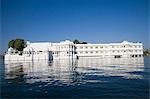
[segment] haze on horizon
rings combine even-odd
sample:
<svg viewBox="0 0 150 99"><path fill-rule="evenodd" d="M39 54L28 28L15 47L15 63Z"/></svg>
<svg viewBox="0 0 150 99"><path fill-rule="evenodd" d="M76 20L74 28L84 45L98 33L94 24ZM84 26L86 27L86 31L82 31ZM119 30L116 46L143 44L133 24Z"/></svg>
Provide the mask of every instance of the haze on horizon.
<svg viewBox="0 0 150 99"><path fill-rule="evenodd" d="M58 42L62 40L68 39L72 40L77 39L83 41L94 43L107 42L120 42L126 40L136 42L142 42L145 48L150 48L149 41L149 37L148 25L150 21L148 16L149 10L149 0L1 0L1 18L2 22L1 26L0 51L2 54L7 48L8 42L12 39L18 38L22 38L26 40L35 41L43 41Z"/></svg>

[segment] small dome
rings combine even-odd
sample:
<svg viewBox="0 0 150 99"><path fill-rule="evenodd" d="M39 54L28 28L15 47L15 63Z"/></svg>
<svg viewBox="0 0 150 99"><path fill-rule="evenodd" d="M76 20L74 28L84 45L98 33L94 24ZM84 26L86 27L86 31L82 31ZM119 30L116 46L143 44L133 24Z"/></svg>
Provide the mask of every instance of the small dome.
<svg viewBox="0 0 150 99"><path fill-rule="evenodd" d="M59 43L64 44L72 44L74 43L69 40L66 40Z"/></svg>
<svg viewBox="0 0 150 99"><path fill-rule="evenodd" d="M8 50L8 52L13 52L14 50L11 46Z"/></svg>
<svg viewBox="0 0 150 99"><path fill-rule="evenodd" d="M27 47L23 49L24 53L26 51L27 52L32 51L30 52L34 51L33 48L29 47Z"/></svg>
<svg viewBox="0 0 150 99"><path fill-rule="evenodd" d="M124 41L121 43L125 44L129 44L129 42L128 41Z"/></svg>
<svg viewBox="0 0 150 99"><path fill-rule="evenodd" d="M11 47L10 47L7 52L9 54L10 54L14 53L14 49Z"/></svg>
<svg viewBox="0 0 150 99"><path fill-rule="evenodd" d="M30 42L28 41L25 43L28 45L30 45Z"/></svg>

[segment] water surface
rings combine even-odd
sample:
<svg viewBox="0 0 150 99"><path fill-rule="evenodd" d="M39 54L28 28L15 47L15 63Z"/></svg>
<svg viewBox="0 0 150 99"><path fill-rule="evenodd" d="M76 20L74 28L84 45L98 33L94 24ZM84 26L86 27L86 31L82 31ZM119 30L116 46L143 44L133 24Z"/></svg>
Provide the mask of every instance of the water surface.
<svg viewBox="0 0 150 99"><path fill-rule="evenodd" d="M4 62L2 58L0 61L1 85L1 97L4 98L116 98L135 99L139 98L140 99L149 99L149 80L150 68L149 64L150 58L146 57L144 58L121 58L117 59L111 58L81 58L78 60L65 59L63 60L55 60L50 62L45 60L41 61L30 61L22 62L8 61Z"/></svg>

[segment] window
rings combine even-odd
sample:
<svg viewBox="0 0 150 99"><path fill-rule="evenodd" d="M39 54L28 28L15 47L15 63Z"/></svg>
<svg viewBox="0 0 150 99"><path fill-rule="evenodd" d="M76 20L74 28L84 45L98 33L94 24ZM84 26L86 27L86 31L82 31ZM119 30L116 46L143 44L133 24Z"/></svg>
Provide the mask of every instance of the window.
<svg viewBox="0 0 150 99"><path fill-rule="evenodd" d="M131 55L131 57L134 57L134 55Z"/></svg>
<svg viewBox="0 0 150 99"><path fill-rule="evenodd" d="M86 46L85 48L87 49L89 47Z"/></svg>
<svg viewBox="0 0 150 99"><path fill-rule="evenodd" d="M99 46L94 47L97 49L98 47Z"/></svg>
<svg viewBox="0 0 150 99"><path fill-rule="evenodd" d="M98 51L95 52L98 53Z"/></svg>
<svg viewBox="0 0 150 99"><path fill-rule="evenodd" d="M87 50L86 53L88 53Z"/></svg>
<svg viewBox="0 0 150 99"><path fill-rule="evenodd" d="M80 47L80 49L83 49L83 47Z"/></svg>
<svg viewBox="0 0 150 99"><path fill-rule="evenodd" d="M74 54L77 54L77 52L74 52Z"/></svg>
<svg viewBox="0 0 150 99"><path fill-rule="evenodd" d="M92 51L89 53L94 53Z"/></svg>
<svg viewBox="0 0 150 99"><path fill-rule="evenodd" d="M103 48L103 46L100 46L100 48Z"/></svg>
<svg viewBox="0 0 150 99"><path fill-rule="evenodd" d="M92 49L94 47L89 47Z"/></svg>
<svg viewBox="0 0 150 99"><path fill-rule="evenodd" d="M119 55L115 55L114 58L121 58L121 56Z"/></svg>

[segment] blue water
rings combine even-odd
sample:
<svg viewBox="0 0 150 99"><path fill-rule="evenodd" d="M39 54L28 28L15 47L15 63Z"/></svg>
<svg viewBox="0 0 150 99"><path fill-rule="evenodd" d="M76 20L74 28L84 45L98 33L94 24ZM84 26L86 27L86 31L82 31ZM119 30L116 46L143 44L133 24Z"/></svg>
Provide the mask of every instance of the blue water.
<svg viewBox="0 0 150 99"><path fill-rule="evenodd" d="M146 57L144 58L130 58L126 59L122 58L121 59L107 58L100 59L96 58L85 58L77 60L66 59L64 60L55 60L51 62L45 61L23 62L14 62L8 61L4 62L2 58L0 60L1 92L1 98L58 98L106 98L123 99L121 98L130 99L150 99L150 90L149 86L150 76L150 67L149 63L150 61L150 57Z"/></svg>

